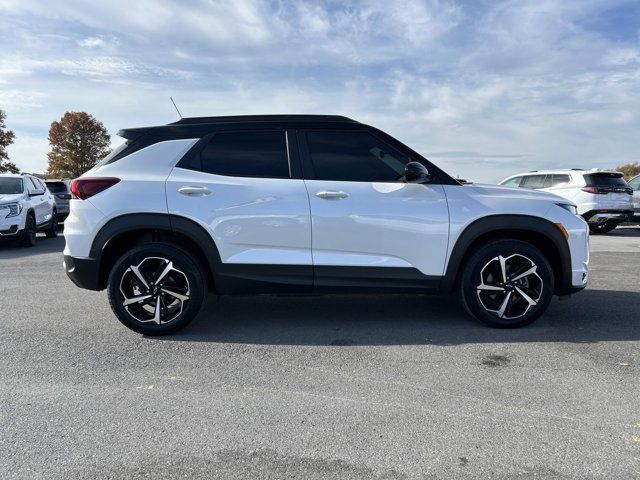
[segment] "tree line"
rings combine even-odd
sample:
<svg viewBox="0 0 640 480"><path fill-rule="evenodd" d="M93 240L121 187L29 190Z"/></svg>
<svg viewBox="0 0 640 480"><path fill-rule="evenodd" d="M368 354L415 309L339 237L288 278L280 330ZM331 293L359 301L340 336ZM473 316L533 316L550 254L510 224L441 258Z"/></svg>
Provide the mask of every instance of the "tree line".
<svg viewBox="0 0 640 480"><path fill-rule="evenodd" d="M102 158L110 152L110 137L104 125L91 115L85 112L66 112L59 121L52 122L48 136L50 147L48 154L48 167L45 174L50 177L63 178L77 178L90 169ZM20 173L19 167L9 159L7 147L13 143L15 138L14 132L5 126L6 113L0 109L0 173ZM640 161L617 166L613 169L623 173L627 181L640 173Z"/></svg>
<svg viewBox="0 0 640 480"><path fill-rule="evenodd" d="M85 112L66 112L59 121L52 122L48 134L50 149L47 154L48 160L48 167L44 175L51 178L77 178L90 169L101 159L110 152L110 136L103 124L91 115ZM20 168L10 160L7 148L15 141L15 133L5 125L6 115L4 111L0 109L0 173L20 173Z"/></svg>

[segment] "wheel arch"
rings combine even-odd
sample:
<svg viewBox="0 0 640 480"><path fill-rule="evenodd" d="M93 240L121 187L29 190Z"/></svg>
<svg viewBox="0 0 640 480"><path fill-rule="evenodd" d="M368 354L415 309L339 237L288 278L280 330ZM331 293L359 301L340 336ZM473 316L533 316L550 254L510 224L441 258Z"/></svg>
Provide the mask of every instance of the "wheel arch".
<svg viewBox="0 0 640 480"><path fill-rule="evenodd" d="M523 215L494 215L477 219L466 227L459 236L452 250L440 288L445 292L450 292L456 288L463 268L467 259L478 246L491 241L503 239L517 239L531 244L540 250L548 259L553 270L555 283L554 293L561 294L571 288L571 255L567 241L558 227L548 220L538 217Z"/></svg>
<svg viewBox="0 0 640 480"><path fill-rule="evenodd" d="M209 290L215 289L215 271L220 262L218 250L213 239L205 229L195 221L177 215L157 213L137 213L122 215L109 220L98 232L94 238L90 251L90 257L96 259L99 263L97 284L99 289L105 289L111 267L120 256L129 249L139 244L151 242L159 242L171 244L181 249L201 263L206 276Z"/></svg>

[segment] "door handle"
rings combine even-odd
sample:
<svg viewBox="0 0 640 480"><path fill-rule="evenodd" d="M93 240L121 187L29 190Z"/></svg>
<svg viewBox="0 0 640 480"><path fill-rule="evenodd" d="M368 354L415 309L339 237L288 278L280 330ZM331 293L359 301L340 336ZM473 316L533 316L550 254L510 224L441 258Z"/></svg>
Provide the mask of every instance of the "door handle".
<svg viewBox="0 0 640 480"><path fill-rule="evenodd" d="M208 195L212 193L208 188L200 186L183 186L178 189L178 193L188 196L204 196Z"/></svg>
<svg viewBox="0 0 640 480"><path fill-rule="evenodd" d="M316 193L316 196L322 199L343 199L349 197L349 196L346 192L340 191L320 191Z"/></svg>

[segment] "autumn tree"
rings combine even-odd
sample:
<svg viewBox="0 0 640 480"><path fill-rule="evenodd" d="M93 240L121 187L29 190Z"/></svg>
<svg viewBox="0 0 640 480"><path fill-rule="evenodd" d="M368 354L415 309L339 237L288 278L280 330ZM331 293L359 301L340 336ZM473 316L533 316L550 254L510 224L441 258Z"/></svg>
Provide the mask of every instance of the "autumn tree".
<svg viewBox="0 0 640 480"><path fill-rule="evenodd" d="M640 162L636 162L634 163L630 163L618 166L614 169L617 171L623 173L624 177L628 180L640 174Z"/></svg>
<svg viewBox="0 0 640 480"><path fill-rule="evenodd" d="M10 161L8 156L7 147L13 143L15 136L14 132L6 128L5 122L6 115L4 111L0 109L0 173L19 173L19 169L16 164Z"/></svg>
<svg viewBox="0 0 640 480"><path fill-rule="evenodd" d="M66 112L60 121L54 121L51 125L48 138L51 148L48 154L49 163L47 172L48 176L64 178L77 178L90 169L102 158L109 153L110 136L103 124L86 112Z"/></svg>

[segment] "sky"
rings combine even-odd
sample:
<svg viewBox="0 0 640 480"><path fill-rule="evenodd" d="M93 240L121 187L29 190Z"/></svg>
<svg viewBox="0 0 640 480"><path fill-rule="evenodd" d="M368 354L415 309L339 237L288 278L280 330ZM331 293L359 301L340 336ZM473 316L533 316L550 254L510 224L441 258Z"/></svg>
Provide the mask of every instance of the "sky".
<svg viewBox="0 0 640 480"><path fill-rule="evenodd" d="M342 114L385 130L455 176L478 182L497 182L510 174L542 168L604 168L640 160L640 0L566 0L450 1L446 0L358 1L288 1L138 0L78 1L0 0L0 106L7 114L6 124L16 132L16 142L8 149L12 160L25 171L40 172L46 170L49 126L67 111L87 111L105 124L116 146L123 140L115 135L120 128L164 124L178 119L169 97L173 96L183 116L288 113Z"/></svg>

